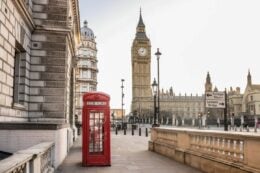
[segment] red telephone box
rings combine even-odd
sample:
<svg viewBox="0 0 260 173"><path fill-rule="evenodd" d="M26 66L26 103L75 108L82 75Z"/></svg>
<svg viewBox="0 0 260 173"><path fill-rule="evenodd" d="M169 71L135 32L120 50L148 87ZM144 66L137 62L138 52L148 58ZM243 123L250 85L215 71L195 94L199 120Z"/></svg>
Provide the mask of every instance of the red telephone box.
<svg viewBox="0 0 260 173"><path fill-rule="evenodd" d="M106 166L104 165L111 166L110 141L110 105L109 107L110 96L104 93L100 92L89 92L83 95L83 101L84 102L83 109L83 114L82 118L83 122L82 127L82 140L83 152L82 154L83 166L96 166L101 165Z"/></svg>

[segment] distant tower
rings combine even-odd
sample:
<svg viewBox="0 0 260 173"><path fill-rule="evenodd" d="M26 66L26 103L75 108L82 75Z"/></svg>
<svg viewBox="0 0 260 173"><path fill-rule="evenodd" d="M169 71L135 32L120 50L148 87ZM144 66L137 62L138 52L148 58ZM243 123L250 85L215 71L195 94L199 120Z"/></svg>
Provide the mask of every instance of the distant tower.
<svg viewBox="0 0 260 173"><path fill-rule="evenodd" d="M76 81L75 82L75 96L76 100L75 105L76 110L75 112L78 116L78 120L81 121L82 107L82 97L86 92L91 91L96 91L97 89L97 75L98 71L97 66L97 52L95 38L93 31L88 27L88 23L85 19L83 27L81 29L81 43L78 49L77 62L77 66L75 70Z"/></svg>
<svg viewBox="0 0 260 173"><path fill-rule="evenodd" d="M152 97L151 88L151 44L149 39L146 35L145 29L145 25L142 18L141 10L140 9L139 21L137 26L136 29L135 39L133 41L131 50L132 72L132 112L136 112L142 115L143 111L143 110L147 110L150 109L149 101L148 100Z"/></svg>
<svg viewBox="0 0 260 173"><path fill-rule="evenodd" d="M212 91L212 87L211 78L209 72L207 74L205 86L205 92L209 92Z"/></svg>
<svg viewBox="0 0 260 173"><path fill-rule="evenodd" d="M248 70L247 81L247 85L251 86L252 84L252 80L250 72L250 70Z"/></svg>
<svg viewBox="0 0 260 173"><path fill-rule="evenodd" d="M218 92L218 89L215 85L214 92Z"/></svg>

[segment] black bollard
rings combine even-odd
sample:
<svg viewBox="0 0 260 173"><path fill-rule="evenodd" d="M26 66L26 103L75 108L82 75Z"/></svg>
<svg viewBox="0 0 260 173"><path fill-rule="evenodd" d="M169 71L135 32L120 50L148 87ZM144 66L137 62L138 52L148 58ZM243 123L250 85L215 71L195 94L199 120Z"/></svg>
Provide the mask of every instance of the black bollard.
<svg viewBox="0 0 260 173"><path fill-rule="evenodd" d="M132 128L132 136L134 136L134 128Z"/></svg>
<svg viewBox="0 0 260 173"><path fill-rule="evenodd" d="M146 137L148 137L148 128L146 128Z"/></svg>
<svg viewBox="0 0 260 173"><path fill-rule="evenodd" d="M118 133L118 128L116 126L115 132L117 136Z"/></svg>
<svg viewBox="0 0 260 173"><path fill-rule="evenodd" d="M139 128L139 136L141 136L141 128Z"/></svg>
<svg viewBox="0 0 260 173"><path fill-rule="evenodd" d="M126 135L126 128L124 128L124 135Z"/></svg>

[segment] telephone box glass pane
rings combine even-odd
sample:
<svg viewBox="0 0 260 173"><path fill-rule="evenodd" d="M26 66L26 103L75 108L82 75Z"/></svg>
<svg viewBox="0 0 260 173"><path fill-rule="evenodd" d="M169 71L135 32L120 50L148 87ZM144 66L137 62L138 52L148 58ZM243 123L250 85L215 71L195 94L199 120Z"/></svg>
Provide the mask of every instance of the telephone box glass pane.
<svg viewBox="0 0 260 173"><path fill-rule="evenodd" d="M89 153L92 154L103 154L104 144L104 113L102 112L90 112L90 116L89 125L90 129L89 142Z"/></svg>

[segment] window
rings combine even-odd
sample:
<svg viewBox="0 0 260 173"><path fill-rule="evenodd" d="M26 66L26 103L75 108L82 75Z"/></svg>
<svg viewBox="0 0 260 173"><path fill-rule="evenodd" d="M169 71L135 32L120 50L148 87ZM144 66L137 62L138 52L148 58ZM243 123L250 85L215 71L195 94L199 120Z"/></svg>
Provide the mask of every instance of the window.
<svg viewBox="0 0 260 173"><path fill-rule="evenodd" d="M97 67L96 66L96 63L95 62L91 62L92 69L93 68Z"/></svg>
<svg viewBox="0 0 260 173"><path fill-rule="evenodd" d="M90 86L90 91L96 91L96 87L94 86Z"/></svg>
<svg viewBox="0 0 260 173"><path fill-rule="evenodd" d="M81 62L80 60L80 65L84 66L88 66L88 61L84 60L83 60Z"/></svg>
<svg viewBox="0 0 260 173"><path fill-rule="evenodd" d="M85 70L81 72L83 73L82 74L81 77L84 78L90 78L90 72L86 70Z"/></svg>
<svg viewBox="0 0 260 173"><path fill-rule="evenodd" d="M86 85L82 85L80 89L81 92L87 92L88 90L88 86Z"/></svg>
<svg viewBox="0 0 260 173"><path fill-rule="evenodd" d="M90 126L90 138L89 136L90 141L89 145L89 149L88 149L90 154L103 154L104 152L104 132L104 113L102 112L91 112L90 115L89 128Z"/></svg>
<svg viewBox="0 0 260 173"><path fill-rule="evenodd" d="M250 96L251 101L253 101L253 96Z"/></svg>
<svg viewBox="0 0 260 173"><path fill-rule="evenodd" d="M93 80L96 80L96 73L95 72L91 72L91 76Z"/></svg>
<svg viewBox="0 0 260 173"><path fill-rule="evenodd" d="M254 111L254 105L251 105L250 108L251 111Z"/></svg>
<svg viewBox="0 0 260 173"><path fill-rule="evenodd" d="M25 76L22 76L22 74L25 74L25 68L22 68L22 67L21 63L22 59L26 59L26 53L22 46L17 42L16 43L15 55L14 70L14 81L13 98L13 104L14 106L23 105L25 100L25 81L22 81L22 78L25 79Z"/></svg>

